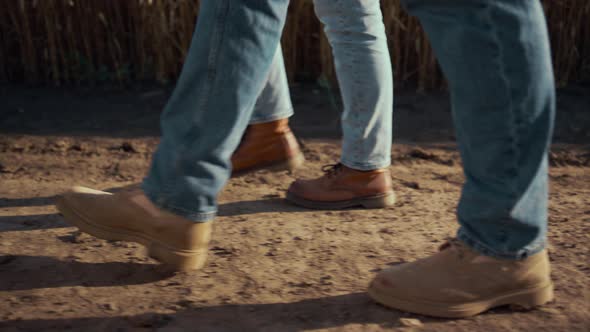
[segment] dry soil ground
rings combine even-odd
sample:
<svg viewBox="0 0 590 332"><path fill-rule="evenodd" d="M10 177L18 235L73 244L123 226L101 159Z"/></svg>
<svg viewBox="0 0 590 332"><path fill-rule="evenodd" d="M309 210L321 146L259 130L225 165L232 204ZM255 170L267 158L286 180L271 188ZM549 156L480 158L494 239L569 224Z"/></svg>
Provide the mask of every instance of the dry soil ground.
<svg viewBox="0 0 590 332"><path fill-rule="evenodd" d="M374 273L389 264L414 260L432 253L457 229L454 213L463 177L449 122L445 95L399 97L396 129L401 142L394 144L392 172L399 202L393 207L382 210L313 211L291 206L282 199L293 178L319 176L321 166L338 160L339 150L337 135L337 113L321 92L301 86L293 92L298 114L293 121L295 129L304 138L307 165L293 174L260 172L231 180L220 196L220 210L206 268L197 272L170 274L144 255L140 245L104 241L82 234L65 224L52 205L53 198L74 183L102 189L115 189L140 181L149 164L150 155L157 143L157 114L168 91L94 92L73 93L56 90L3 87L0 129L0 331L72 330L77 331L259 331L327 330L342 331L403 330L445 331L588 331L590 327L589 255L590 223L590 105L587 88L560 93L560 115L551 159L550 250L557 300L541 309L525 312L500 308L470 319L456 320L436 319L389 310L372 302L363 291Z"/></svg>

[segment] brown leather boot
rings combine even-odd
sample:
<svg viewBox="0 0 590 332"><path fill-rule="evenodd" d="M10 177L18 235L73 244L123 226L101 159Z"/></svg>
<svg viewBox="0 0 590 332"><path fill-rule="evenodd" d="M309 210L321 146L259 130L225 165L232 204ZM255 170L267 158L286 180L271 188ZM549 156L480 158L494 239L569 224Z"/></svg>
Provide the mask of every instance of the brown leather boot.
<svg viewBox="0 0 590 332"><path fill-rule="evenodd" d="M300 166L304 161L304 157L302 152L296 139L288 125L288 119L280 119L280 120L264 123L249 125L245 133L239 146L232 156L232 176L237 176L258 170L267 168L274 171L287 170L292 170Z"/></svg>
<svg viewBox="0 0 590 332"><path fill-rule="evenodd" d="M366 171L360 171L349 168L341 164L328 165L323 168L325 175L319 178L310 180L297 180L290 185L287 194L287 200L304 207L318 209L341 209L350 207L361 206L367 208L381 208L394 205L395 199L390 173L388 168Z"/></svg>
<svg viewBox="0 0 590 332"><path fill-rule="evenodd" d="M550 265L546 250L522 260L516 261L498 259L482 255L474 251L458 240L452 240L441 247L441 251L429 257L413 262L397 265L380 272L371 283L368 292L373 299L386 306L404 311L437 317L458 318L476 315L494 307L513 304L526 308L531 308L553 300L553 286L550 276Z"/></svg>
<svg viewBox="0 0 590 332"><path fill-rule="evenodd" d="M99 238L108 240L138 242L146 247L150 256L181 271L201 268L205 264L210 239L212 222L198 223L159 209L138 189L126 190L113 194L82 187L75 187L69 192L57 198L57 207L67 222L77 227L82 231Z"/></svg>

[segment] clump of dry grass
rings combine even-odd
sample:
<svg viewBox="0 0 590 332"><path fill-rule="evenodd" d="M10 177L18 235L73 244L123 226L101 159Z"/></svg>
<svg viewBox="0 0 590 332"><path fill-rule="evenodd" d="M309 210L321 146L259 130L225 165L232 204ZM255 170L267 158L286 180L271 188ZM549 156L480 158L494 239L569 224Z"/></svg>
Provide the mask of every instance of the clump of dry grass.
<svg viewBox="0 0 590 332"><path fill-rule="evenodd" d="M0 80L51 83L55 85L108 81L115 81L123 84L132 81L154 80L165 82L175 79L182 65L191 37L199 6L199 0L104 0L100 1L82 0L12 0L0 2L0 65ZM390 43L397 85L422 89L439 88L445 84L426 38L416 19L407 16L397 0L382 1L385 22ZM557 80L561 84L590 78L590 0L568 0L556 1L544 0L548 16ZM311 0L293 0L282 41L289 78L316 79L320 77L334 79L331 51L313 11Z"/></svg>

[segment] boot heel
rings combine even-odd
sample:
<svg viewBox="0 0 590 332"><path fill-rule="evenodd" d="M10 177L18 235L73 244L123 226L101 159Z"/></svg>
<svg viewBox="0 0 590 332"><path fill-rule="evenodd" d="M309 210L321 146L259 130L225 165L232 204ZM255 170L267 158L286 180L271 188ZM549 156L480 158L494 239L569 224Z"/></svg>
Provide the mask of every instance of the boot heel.
<svg viewBox="0 0 590 332"><path fill-rule="evenodd" d="M382 208L394 205L396 200L395 195L396 194L392 193L384 196L383 196L372 198L362 200L360 204L365 208L370 209L375 209Z"/></svg>
<svg viewBox="0 0 590 332"><path fill-rule="evenodd" d="M180 271L187 271L201 269L205 264L207 256L207 249L205 249L201 252L193 253L189 254L171 250L160 245L156 244L152 244L148 249L148 255L166 265L168 265L175 270Z"/></svg>
<svg viewBox="0 0 590 332"><path fill-rule="evenodd" d="M269 170L274 172L283 171L293 171L298 168L305 162L305 158L303 154L301 153L284 162L268 167Z"/></svg>
<svg viewBox="0 0 590 332"><path fill-rule="evenodd" d="M531 309L538 306L545 304L553 300L554 298L553 283L540 289L536 289L529 291L525 293L519 294L512 299L511 298L512 305L525 309Z"/></svg>
<svg viewBox="0 0 590 332"><path fill-rule="evenodd" d="M299 153L299 154L295 156L287 161L287 170L292 171L302 166L305 161L305 157L304 157L303 153Z"/></svg>

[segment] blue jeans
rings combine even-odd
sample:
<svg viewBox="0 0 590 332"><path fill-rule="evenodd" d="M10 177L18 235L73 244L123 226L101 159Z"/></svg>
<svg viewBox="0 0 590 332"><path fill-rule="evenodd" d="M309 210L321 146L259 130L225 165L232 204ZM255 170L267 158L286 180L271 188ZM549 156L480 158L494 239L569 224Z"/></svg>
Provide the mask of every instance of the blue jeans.
<svg viewBox="0 0 590 332"><path fill-rule="evenodd" d="M547 227L548 180L547 154L552 132L555 109L555 91L547 29L540 1L518 0L404 0L405 6L414 15L418 17L427 33L450 87L454 123L466 177L457 213L461 226L458 232L458 238L482 254L499 258L518 259L533 254L545 248Z"/></svg>
<svg viewBox="0 0 590 332"><path fill-rule="evenodd" d="M336 70L344 107L341 120L343 133L341 163L351 168L359 170L371 170L388 167L391 161L393 96L393 77L391 63L379 0L314 0L316 14L324 25L326 34L333 50ZM279 50L272 65L271 74L262 93L259 97L250 123L268 122L293 115L282 55Z"/></svg>
<svg viewBox="0 0 590 332"><path fill-rule="evenodd" d="M249 122L251 124L265 123L281 119L287 118L293 115L293 107L290 95L282 50L280 44L277 48L270 70L263 89L257 100Z"/></svg>
<svg viewBox="0 0 590 332"><path fill-rule="evenodd" d="M518 0L448 0L406 0L407 9L420 19L432 42L443 70L449 81L457 136L464 164L466 180L458 210L459 238L482 254L509 259L520 259L544 249L547 224L547 155L555 109L554 89L547 33L543 13L538 1ZM215 215L217 195L229 177L231 156L248 124L257 98L265 87L277 49L288 4L287 0L210 0L202 2L200 18L189 54L177 86L162 116L163 138L154 157L150 172L143 185L144 191L154 203L162 208L198 222L210 220ZM343 66L340 71L355 70L349 64ZM336 0L325 3L341 4Z"/></svg>
<svg viewBox="0 0 590 332"><path fill-rule="evenodd" d="M143 192L159 207L198 222L208 221L214 218L217 208L217 195L229 178L231 170L230 156L237 147L250 119L257 98L262 92L277 51L290 0L202 0L199 17L188 54L176 87L161 116L162 139L153 157L150 170L142 185Z"/></svg>

